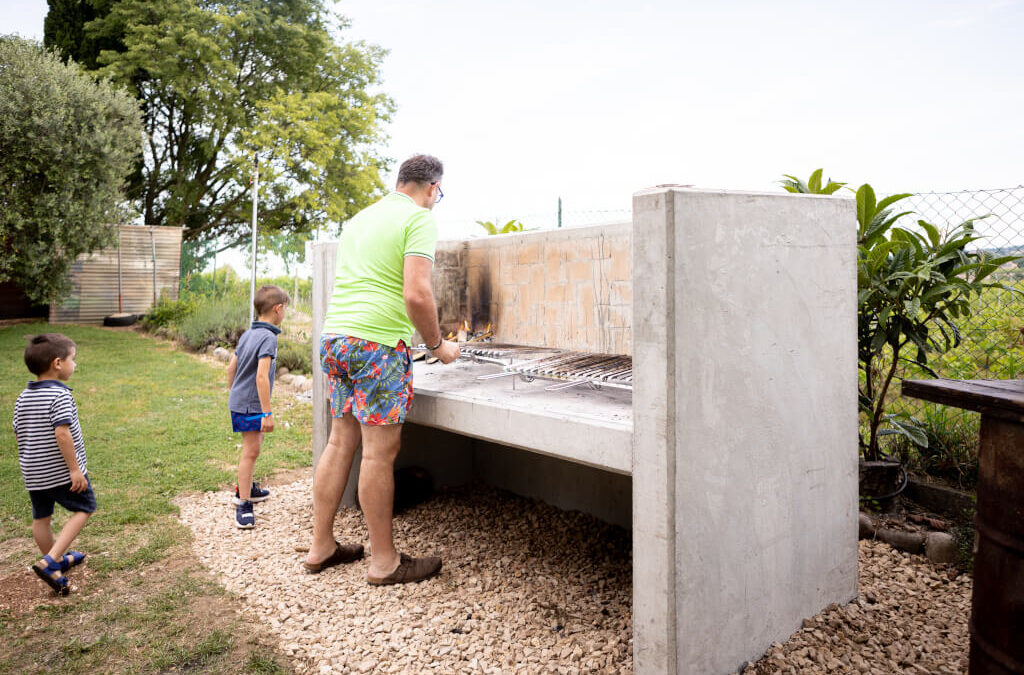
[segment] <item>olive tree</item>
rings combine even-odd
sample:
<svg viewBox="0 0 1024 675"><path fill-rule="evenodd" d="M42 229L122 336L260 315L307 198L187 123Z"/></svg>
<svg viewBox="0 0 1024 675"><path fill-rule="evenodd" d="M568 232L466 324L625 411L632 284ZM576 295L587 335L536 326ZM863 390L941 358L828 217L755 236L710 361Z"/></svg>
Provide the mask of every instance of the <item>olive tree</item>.
<svg viewBox="0 0 1024 675"><path fill-rule="evenodd" d="M60 299L68 289L67 271L78 255L91 252L114 242L117 225L127 217L122 191L142 149L141 112L133 98L108 83L95 80L73 63L66 64L54 53L33 42L10 36L0 36L0 281L17 281L31 300L42 305Z"/></svg>

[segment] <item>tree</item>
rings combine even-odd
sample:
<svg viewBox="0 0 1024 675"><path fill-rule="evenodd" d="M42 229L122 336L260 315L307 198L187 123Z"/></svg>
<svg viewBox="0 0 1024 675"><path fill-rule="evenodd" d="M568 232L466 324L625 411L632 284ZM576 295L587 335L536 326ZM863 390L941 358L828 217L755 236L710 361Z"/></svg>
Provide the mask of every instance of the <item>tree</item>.
<svg viewBox="0 0 1024 675"><path fill-rule="evenodd" d="M56 53L43 50L39 44L10 36L0 36L0 237L0 281L17 280L31 300L43 304L60 299L68 289L67 271L78 255L100 249L116 240L116 226L127 216L122 189L142 146L141 113L132 97L107 83L97 82L74 63L64 64Z"/></svg>
<svg viewBox="0 0 1024 675"><path fill-rule="evenodd" d="M91 35L86 32L86 25L95 19L105 17L117 0L48 0L49 10L44 20L44 32L43 43L46 48L59 52L65 62L70 58L91 71L98 67L97 58L102 50L111 50L122 51L124 47L120 39L120 34Z"/></svg>
<svg viewBox="0 0 1024 675"><path fill-rule="evenodd" d="M309 239L305 234L293 234L276 233L263 235L259 240L264 249L277 255L283 262L285 269L285 276L293 279L292 301L297 303L299 290L298 277L299 266L305 261L306 243Z"/></svg>
<svg viewBox="0 0 1024 675"><path fill-rule="evenodd" d="M100 73L132 89L142 104L148 141L129 193L147 224L183 226L185 240L206 242L218 238L225 249L246 240L251 209L250 182L257 157L261 190L259 208L260 229L265 231L309 232L325 221L343 221L368 204L383 187L380 176L387 163L373 149L383 139L382 126L390 117L394 105L384 94L371 92L380 83L379 67L385 51L360 42L339 44L333 39L323 0L168 0L158 3L141 0L116 0L105 15L86 25L85 33L93 39L119 39L125 49L100 52Z"/></svg>
<svg viewBox="0 0 1024 675"><path fill-rule="evenodd" d="M282 259L285 269L285 275L289 277L293 276L293 272L297 272L299 267L305 260L305 248L308 237L301 234L292 234L275 233L263 235L260 239L260 243L265 250L272 252Z"/></svg>

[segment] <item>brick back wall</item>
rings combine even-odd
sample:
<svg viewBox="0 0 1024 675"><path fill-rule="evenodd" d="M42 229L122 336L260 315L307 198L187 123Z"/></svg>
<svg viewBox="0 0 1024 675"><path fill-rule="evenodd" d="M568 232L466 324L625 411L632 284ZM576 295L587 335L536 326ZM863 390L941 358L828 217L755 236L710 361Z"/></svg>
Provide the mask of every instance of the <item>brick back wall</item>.
<svg viewBox="0 0 1024 675"><path fill-rule="evenodd" d="M631 314L632 294L631 246L632 225L625 224L487 237L465 241L468 314L477 330L490 322L496 324L496 339L517 344L548 346L601 353L632 354Z"/></svg>
<svg viewBox="0 0 1024 675"><path fill-rule="evenodd" d="M467 300L467 244L463 241L440 241L437 246L433 270L432 281L439 314L439 323L443 334L457 331L464 320L468 319ZM421 339L417 334L416 339Z"/></svg>

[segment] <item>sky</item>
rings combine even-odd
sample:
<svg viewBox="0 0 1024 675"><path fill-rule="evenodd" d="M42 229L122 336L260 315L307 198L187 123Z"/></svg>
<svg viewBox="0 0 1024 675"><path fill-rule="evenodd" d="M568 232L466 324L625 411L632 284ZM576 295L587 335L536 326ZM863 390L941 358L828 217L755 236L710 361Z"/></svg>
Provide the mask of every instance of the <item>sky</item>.
<svg viewBox="0 0 1024 675"><path fill-rule="evenodd" d="M519 0L515 2L348 0L333 6L351 22L341 39L366 41L387 48L382 88L397 104L384 154L398 162L419 151L433 154L445 161L444 200L436 208L443 238L481 232L472 221L521 219L527 226L552 224L561 196L567 224L627 218L633 192L656 184L677 183L712 189L776 191L782 174L805 176L822 166L827 177L857 185L868 181L881 193L1000 188L1024 183L1024 0L808 2L693 2L689 0ZM41 39L46 0L0 0L0 31Z"/></svg>

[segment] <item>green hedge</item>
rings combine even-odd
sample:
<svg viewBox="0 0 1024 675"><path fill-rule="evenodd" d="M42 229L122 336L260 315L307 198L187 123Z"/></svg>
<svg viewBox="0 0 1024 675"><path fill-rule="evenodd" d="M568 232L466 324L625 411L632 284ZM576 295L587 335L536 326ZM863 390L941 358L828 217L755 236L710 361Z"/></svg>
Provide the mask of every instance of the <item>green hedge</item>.
<svg viewBox="0 0 1024 675"><path fill-rule="evenodd" d="M285 338L279 338L278 343L277 367L286 367L293 373L311 374L312 368L311 343L304 343Z"/></svg>
<svg viewBox="0 0 1024 675"><path fill-rule="evenodd" d="M219 298L208 299L200 303L194 312L184 318L173 330L192 349L200 350L210 345L217 345L234 348L239 338L249 325L249 308L248 297L227 296Z"/></svg>
<svg viewBox="0 0 1024 675"><path fill-rule="evenodd" d="M159 328L172 328L196 311L199 305L198 298L187 298L176 300L171 300L162 295L157 303L141 320L140 324L144 329L152 332Z"/></svg>
<svg viewBox="0 0 1024 675"><path fill-rule="evenodd" d="M143 329L182 340L190 349L201 350L212 345L234 349L238 340L249 324L249 285L229 278L225 280L219 272L217 293L204 293L202 282L207 280L212 287L212 275L193 275L194 286L184 289L180 300L171 300L163 296L140 322ZM312 367L311 347L309 343L282 337L279 341L278 365L297 373L310 374ZM263 279L259 284L276 283L280 285L288 279ZM300 283L300 294L304 287Z"/></svg>

